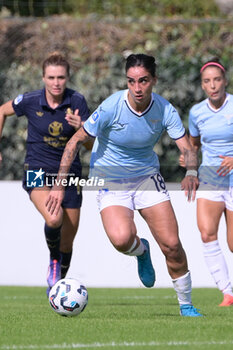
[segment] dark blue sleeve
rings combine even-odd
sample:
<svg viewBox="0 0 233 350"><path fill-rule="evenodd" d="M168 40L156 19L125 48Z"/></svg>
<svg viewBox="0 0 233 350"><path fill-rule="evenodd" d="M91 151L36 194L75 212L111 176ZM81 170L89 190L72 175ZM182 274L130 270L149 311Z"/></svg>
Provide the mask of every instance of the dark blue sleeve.
<svg viewBox="0 0 233 350"><path fill-rule="evenodd" d="M88 119L90 112L89 114L89 110L87 104L87 103L84 97L83 96L82 107L81 109L80 107L80 113L82 120L82 121L86 121Z"/></svg>
<svg viewBox="0 0 233 350"><path fill-rule="evenodd" d="M12 105L13 108L17 116L19 117L25 114L25 96L21 94L19 95L13 100Z"/></svg>
<svg viewBox="0 0 233 350"><path fill-rule="evenodd" d="M84 96L78 93L75 93L72 97L72 108L75 112L76 109L79 109L79 114L81 117L82 121L86 121L88 118L90 113L88 108L87 103Z"/></svg>

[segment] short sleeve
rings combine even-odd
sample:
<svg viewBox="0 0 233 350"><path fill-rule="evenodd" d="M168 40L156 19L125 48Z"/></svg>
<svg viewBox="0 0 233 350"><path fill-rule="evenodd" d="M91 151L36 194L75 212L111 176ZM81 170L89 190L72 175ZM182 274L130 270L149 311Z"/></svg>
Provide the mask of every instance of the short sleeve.
<svg viewBox="0 0 233 350"><path fill-rule="evenodd" d="M176 140L184 136L186 132L180 117L176 109L170 104L169 106L166 106L165 113L165 126L167 131L169 135L172 139Z"/></svg>
<svg viewBox="0 0 233 350"><path fill-rule="evenodd" d="M84 124L84 128L87 133L91 136L96 137L100 135L101 131L109 126L114 115L113 111L108 108L107 109L103 102L91 115Z"/></svg>
<svg viewBox="0 0 233 350"><path fill-rule="evenodd" d="M88 106L86 100L84 96L77 92L75 92L72 96L72 106L74 110L78 109L79 111L79 115L81 116L81 120L84 121L86 121L90 115Z"/></svg>
<svg viewBox="0 0 233 350"><path fill-rule="evenodd" d="M18 117L24 115L25 111L25 95L23 94L18 95L14 100L13 99L12 106L15 112Z"/></svg>
<svg viewBox="0 0 233 350"><path fill-rule="evenodd" d="M192 107L189 114L189 129L190 135L194 137L198 137L200 135L196 122L195 123L196 119L194 112L193 114L194 110Z"/></svg>
<svg viewBox="0 0 233 350"><path fill-rule="evenodd" d="M83 96L82 103L80 110L80 113L82 121L86 121L88 119L90 112L89 114L89 110L87 104L87 103L84 97Z"/></svg>

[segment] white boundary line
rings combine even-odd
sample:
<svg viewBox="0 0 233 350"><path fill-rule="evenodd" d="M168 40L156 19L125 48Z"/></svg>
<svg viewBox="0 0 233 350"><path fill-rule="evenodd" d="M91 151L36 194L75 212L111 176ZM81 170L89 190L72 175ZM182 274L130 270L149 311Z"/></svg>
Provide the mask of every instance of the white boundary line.
<svg viewBox="0 0 233 350"><path fill-rule="evenodd" d="M194 346L196 347L210 345L219 345L217 346L233 345L233 340L231 341L202 341L204 342L199 341L195 342L183 341L157 342L156 341L146 342L124 342L116 343L118 342L102 343L97 342L90 344L73 343L69 344L65 343L61 344L41 345L32 345L34 344L28 345L4 345L0 346L1 350L27 350L33 349L31 350L41 349L39 350L46 349L99 349L109 347L115 348L118 347L126 347L124 348L132 347L130 348L139 347L150 347L173 346L171 347L178 346L176 347L183 346L188 346L186 347Z"/></svg>
<svg viewBox="0 0 233 350"><path fill-rule="evenodd" d="M134 300L140 300L140 299L144 300L159 299L157 300L166 299L176 299L176 295L172 295L154 296L143 295L139 296L135 295L126 296L128 295L124 296L117 296L113 299L118 300L127 300L125 299ZM40 300L44 300L44 296L36 296L38 297L23 295L19 296L15 295L16 296L3 296L2 299L9 300L17 300L15 299L24 300L36 300L34 299ZM105 300L112 299L112 297L104 296L105 297L97 296L94 298L97 300Z"/></svg>

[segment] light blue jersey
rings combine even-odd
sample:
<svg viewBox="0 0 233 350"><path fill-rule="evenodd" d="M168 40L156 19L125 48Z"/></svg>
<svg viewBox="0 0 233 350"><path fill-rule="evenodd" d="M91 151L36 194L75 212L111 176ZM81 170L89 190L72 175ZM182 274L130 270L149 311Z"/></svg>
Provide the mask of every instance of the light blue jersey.
<svg viewBox="0 0 233 350"><path fill-rule="evenodd" d="M153 93L150 105L141 115L131 108L127 98L128 90L122 90L112 95L103 102L84 124L84 128L87 133L96 138L93 148L90 162L91 176L96 176L105 177L110 180L119 179L124 179L153 174L159 171L159 162L157 154L153 150L154 146L158 141L164 130L166 130L171 138L178 139L184 136L185 130L177 111L169 102L157 94Z"/></svg>
<svg viewBox="0 0 233 350"><path fill-rule="evenodd" d="M224 104L217 110L212 108L209 103L209 98L193 106L190 111L189 120L189 130L192 137L200 137L202 148L202 161L200 169L201 178L202 182L209 183L216 185L225 184L224 186L228 187L233 185L233 176L232 171L230 176L222 177L218 176L216 172L223 160L218 156L220 155L233 157L233 95L227 94Z"/></svg>

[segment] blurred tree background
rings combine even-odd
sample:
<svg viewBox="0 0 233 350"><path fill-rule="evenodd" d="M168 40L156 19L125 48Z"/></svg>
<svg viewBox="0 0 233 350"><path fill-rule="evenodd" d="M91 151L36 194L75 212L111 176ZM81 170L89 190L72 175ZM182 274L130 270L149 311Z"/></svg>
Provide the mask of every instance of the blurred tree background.
<svg viewBox="0 0 233 350"><path fill-rule="evenodd" d="M0 100L1 104L21 93L42 87L41 72L42 61L50 53L56 50L61 51L70 61L72 69L69 86L85 94L91 113L101 101L115 91L126 87L124 72L125 58L131 53L147 53L156 57L157 64L158 81L155 91L170 101L178 110L187 129L188 123L188 113L191 106L204 98L200 85L199 72L203 62L215 56L220 57L228 72L228 92L233 93L233 30L232 23L233 7L225 0L224 6L219 6L219 1L185 0L153 0L146 2L135 0L52 0L16 0L12 1L0 1ZM27 125L26 118L12 117L7 118L0 145L3 161L0 171L0 180L18 180L22 177ZM164 133L159 144L154 148L160 157L162 174L167 181L179 181L185 171L179 167L178 161L179 153L173 141ZM82 161L88 166L89 153L82 149Z"/></svg>

